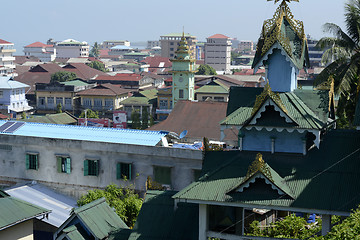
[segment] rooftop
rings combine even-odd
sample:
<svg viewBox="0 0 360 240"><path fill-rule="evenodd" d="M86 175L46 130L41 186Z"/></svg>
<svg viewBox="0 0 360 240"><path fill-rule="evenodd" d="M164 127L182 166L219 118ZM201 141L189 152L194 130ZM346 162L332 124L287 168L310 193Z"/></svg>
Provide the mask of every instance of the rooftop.
<svg viewBox="0 0 360 240"><path fill-rule="evenodd" d="M219 39L220 38L224 39L228 39L230 38L222 34L217 34L213 35L207 38L215 38Z"/></svg>
<svg viewBox="0 0 360 240"><path fill-rule="evenodd" d="M25 88L30 86L18 81L12 80L11 78L7 77L0 76L0 89L12 89Z"/></svg>
<svg viewBox="0 0 360 240"><path fill-rule="evenodd" d="M8 135L32 137L48 138L72 140L113 143L124 144L148 146L156 146L161 140L165 136L169 133L165 131L150 131L142 130L124 129L108 128L88 127L84 126L62 125L53 124L35 123L26 122L24 125L12 133L0 133L3 135ZM1 127L6 121L0 120Z"/></svg>

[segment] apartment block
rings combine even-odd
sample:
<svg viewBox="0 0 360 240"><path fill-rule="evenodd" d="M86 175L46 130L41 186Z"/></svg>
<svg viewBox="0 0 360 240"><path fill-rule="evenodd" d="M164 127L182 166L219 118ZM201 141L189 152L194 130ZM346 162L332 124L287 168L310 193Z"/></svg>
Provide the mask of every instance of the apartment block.
<svg viewBox="0 0 360 240"><path fill-rule="evenodd" d="M207 38L207 42L205 44L205 64L206 64L212 67L217 71L221 71L225 73L229 73L230 72L231 50L231 43L230 38L222 34L216 34Z"/></svg>
<svg viewBox="0 0 360 240"><path fill-rule="evenodd" d="M172 33L166 35L160 36L161 52L161 57L165 57L168 58L173 59L175 55L175 51L176 51L178 47L182 37L182 33ZM196 37L191 35L188 33L184 35L188 45L191 52L190 55L192 59L196 59L196 45L197 41Z"/></svg>

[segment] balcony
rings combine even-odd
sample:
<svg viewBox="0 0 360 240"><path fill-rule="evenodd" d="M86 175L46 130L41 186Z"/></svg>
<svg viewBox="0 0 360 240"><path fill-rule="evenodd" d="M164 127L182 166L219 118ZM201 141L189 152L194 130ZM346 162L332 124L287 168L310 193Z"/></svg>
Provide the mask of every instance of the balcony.
<svg viewBox="0 0 360 240"><path fill-rule="evenodd" d="M15 61L15 57L11 56L3 56L5 57L0 57L0 61L4 62Z"/></svg>

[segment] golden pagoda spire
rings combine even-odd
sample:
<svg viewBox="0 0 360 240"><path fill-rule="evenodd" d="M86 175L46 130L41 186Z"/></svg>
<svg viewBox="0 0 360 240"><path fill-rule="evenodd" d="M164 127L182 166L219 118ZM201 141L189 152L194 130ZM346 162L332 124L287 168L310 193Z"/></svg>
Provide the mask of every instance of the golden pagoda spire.
<svg viewBox="0 0 360 240"><path fill-rule="evenodd" d="M299 2L299 0L282 0L282 1L281 5L287 2L291 3L289 2L293 1ZM281 0L266 0L269 1L274 1L274 5L275 4Z"/></svg>

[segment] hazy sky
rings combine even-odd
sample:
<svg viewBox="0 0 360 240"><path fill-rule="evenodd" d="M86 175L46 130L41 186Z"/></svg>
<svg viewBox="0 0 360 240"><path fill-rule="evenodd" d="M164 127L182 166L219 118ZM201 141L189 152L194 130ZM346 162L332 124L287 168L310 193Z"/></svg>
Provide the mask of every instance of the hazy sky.
<svg viewBox="0 0 360 240"><path fill-rule="evenodd" d="M23 46L36 41L46 42L50 37L58 41L71 38L81 41L86 41L92 44L96 41L101 42L105 40L128 40L134 42L139 41L158 40L160 35L176 32L181 32L184 25L185 31L194 35L201 41L214 34L220 33L243 40L257 40L259 36L264 19L271 18L278 4L264 0L184 0L180 1L168 0L63 0L59 1L49 0L12 0L2 2L2 28L0 38L14 43L17 50L17 55L22 54ZM333 22L344 28L344 5L347 0L300 0L300 2L293 2L289 4L296 19L303 20L307 34L311 34L315 38L323 37L322 25L327 22Z"/></svg>

